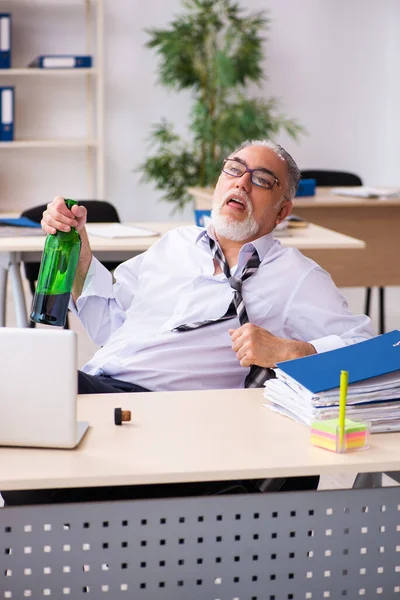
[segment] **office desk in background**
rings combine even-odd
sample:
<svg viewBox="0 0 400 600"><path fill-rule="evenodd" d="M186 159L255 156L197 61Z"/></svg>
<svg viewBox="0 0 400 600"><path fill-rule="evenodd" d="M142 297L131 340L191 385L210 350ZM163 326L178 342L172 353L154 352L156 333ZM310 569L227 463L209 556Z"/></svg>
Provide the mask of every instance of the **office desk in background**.
<svg viewBox="0 0 400 600"><path fill-rule="evenodd" d="M0 593L7 598L39 597L46 596L80 598L127 598L159 600L274 599L373 598L398 599L400 562L400 487L382 489L210 496L10 508L0 509L0 570ZM125 485L222 480L390 470L400 470L398 451L400 433L372 435L370 450L339 455L309 445L309 429L261 407L264 401L262 389L79 396L78 418L90 421L91 428L76 451L0 448L0 489ZM132 411L132 422L115 427L113 417L115 404Z"/></svg>
<svg viewBox="0 0 400 600"><path fill-rule="evenodd" d="M3 271L3 277L0 283L0 326L4 326L6 322L5 317L7 271L11 280L16 313L17 325L23 327L28 325L27 310L20 269L21 261L40 262L45 236L16 236L14 237L0 237L0 265ZM279 237L282 245L296 247L303 252L313 249L323 249L328 252L341 248L361 250L365 247L364 242L311 224L308 228L300 229L293 229L291 235ZM90 242L94 255L101 260L115 261L122 261L146 250L160 238L154 237L109 238L90 236ZM135 224L158 232L162 235L168 231L182 225L191 225L191 223L171 223L152 222Z"/></svg>
<svg viewBox="0 0 400 600"><path fill-rule="evenodd" d="M334 195L330 193L331 188L319 187L316 196L293 198L293 213L315 224L355 238L362 239L366 244L366 250L361 253L350 248L338 248L335 253L317 247L301 249L303 253L314 260L330 273L337 287L383 287L393 285L400 285L400 273L397 258L399 247L400 199L369 199ZM212 190L199 188L189 188L198 209L207 209L211 208Z"/></svg>
<svg viewBox="0 0 400 600"><path fill-rule="evenodd" d="M400 285L400 271L398 263L400 218L400 199L368 199L337 196L329 193L329 188L319 188L315 197L295 198L293 212L301 217L319 225L348 235L363 239L366 243L366 250L361 253L350 250L333 255L323 250L306 251L303 253L314 259L329 272L337 286L383 287Z"/></svg>

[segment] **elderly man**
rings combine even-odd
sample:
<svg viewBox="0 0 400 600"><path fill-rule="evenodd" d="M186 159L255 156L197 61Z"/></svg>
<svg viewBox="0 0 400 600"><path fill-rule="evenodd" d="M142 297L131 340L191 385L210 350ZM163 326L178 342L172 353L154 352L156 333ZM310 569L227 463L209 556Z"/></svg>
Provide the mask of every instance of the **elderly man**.
<svg viewBox="0 0 400 600"><path fill-rule="evenodd" d="M85 228L86 208L76 205L69 211L61 197L56 197L43 214L42 227L49 234L76 227L81 236L82 246L70 307L78 316L93 340L102 346L79 374L79 393L97 393L201 389L219 389L260 386L274 373L270 370L277 362L324 351L360 341L373 336L369 318L351 314L345 301L326 272L295 249L284 248L272 235L273 228L290 214L300 175L294 160L283 148L269 141L252 141L244 143L224 161L213 199L212 224L206 230L195 226L175 229L163 237L146 252L120 265L112 276L92 255ZM190 487L134 488L16 492L3 493L7 504L43 502L219 492L231 484L214 482ZM319 478L292 478L277 487L288 489L316 487ZM241 482L235 486L238 491L254 491L258 489L256 482Z"/></svg>
<svg viewBox="0 0 400 600"><path fill-rule="evenodd" d="M82 247L70 307L78 316L93 341L102 346L79 374L79 392L87 393L233 388L261 385L271 373L268 369L281 361L331 349L363 340L374 335L367 316L353 316L327 273L295 249L283 247L272 235L273 228L290 214L300 174L292 157L281 147L269 141L251 141L243 144L224 161L213 199L212 224L207 230L193 226L172 230L146 252L125 262L115 270L114 277L93 257L85 229L86 211L85 207L73 206L70 213L61 197L56 197L43 214L42 227L49 234L76 227L82 237ZM252 365L260 367L253 380L249 370Z"/></svg>

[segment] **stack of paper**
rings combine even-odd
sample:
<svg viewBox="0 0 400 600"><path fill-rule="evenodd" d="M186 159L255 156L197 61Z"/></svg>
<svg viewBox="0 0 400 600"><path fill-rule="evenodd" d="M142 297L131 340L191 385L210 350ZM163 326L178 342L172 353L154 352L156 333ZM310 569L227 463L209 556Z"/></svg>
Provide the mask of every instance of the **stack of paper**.
<svg viewBox="0 0 400 600"><path fill-rule="evenodd" d="M386 188L378 188L362 186L355 186L353 187L342 187L332 188L331 193L336 195L345 196L368 198L378 198L385 199L396 198L400 198L400 189Z"/></svg>
<svg viewBox="0 0 400 600"><path fill-rule="evenodd" d="M151 237L160 235L158 232L140 227L131 225L126 225L119 223L109 223L105 224L97 223L86 224L86 229L89 235L110 238L119 238L142 237Z"/></svg>
<svg viewBox="0 0 400 600"><path fill-rule="evenodd" d="M279 363L276 372L277 379L267 380L264 393L267 400L267 407L309 426L316 420L334 418L338 416L339 408L339 387L341 370L346 370L349 374L346 415L351 419L371 422L371 432L395 431L400 429L400 331L396 330L363 342L335 350L290 361Z"/></svg>

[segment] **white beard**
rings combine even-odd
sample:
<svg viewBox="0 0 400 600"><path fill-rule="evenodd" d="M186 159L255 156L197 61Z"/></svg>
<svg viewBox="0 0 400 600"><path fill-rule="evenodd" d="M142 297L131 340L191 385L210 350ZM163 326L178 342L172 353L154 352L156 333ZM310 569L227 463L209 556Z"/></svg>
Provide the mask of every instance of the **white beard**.
<svg viewBox="0 0 400 600"><path fill-rule="evenodd" d="M237 196L242 199L245 204L247 212L246 220L242 221L239 221L232 217L221 215L221 208L224 206L226 198L231 196L231 192L228 192L221 200L218 205L214 206L211 212L212 223L213 223L216 233L227 239L234 241L242 241L256 236L260 228L259 225L253 216L253 208L250 200L248 200L247 195L242 193L238 192Z"/></svg>

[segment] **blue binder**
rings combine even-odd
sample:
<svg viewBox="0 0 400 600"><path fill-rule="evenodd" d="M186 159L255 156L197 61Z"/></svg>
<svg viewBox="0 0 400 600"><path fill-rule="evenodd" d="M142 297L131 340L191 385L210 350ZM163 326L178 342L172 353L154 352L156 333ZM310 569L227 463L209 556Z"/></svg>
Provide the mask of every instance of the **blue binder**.
<svg viewBox="0 0 400 600"><path fill-rule="evenodd" d="M36 228L41 228L41 224L30 219L26 217L17 217L15 218L0 218L0 225L20 227Z"/></svg>
<svg viewBox="0 0 400 600"><path fill-rule="evenodd" d="M92 57L89 55L74 56L76 55L42 55L37 57L29 63L29 67L46 69L77 68L92 68Z"/></svg>
<svg viewBox="0 0 400 600"><path fill-rule="evenodd" d="M7 86L9 87L0 87L0 141L13 141L14 137L14 87Z"/></svg>
<svg viewBox="0 0 400 600"><path fill-rule="evenodd" d="M11 68L11 13L0 13L0 69Z"/></svg>
<svg viewBox="0 0 400 600"><path fill-rule="evenodd" d="M346 370L349 374L349 384L358 382L384 374L400 370L400 331L394 330L385 334L345 347L293 360L277 363L278 368L313 393L317 394L338 387L340 379L340 370Z"/></svg>

